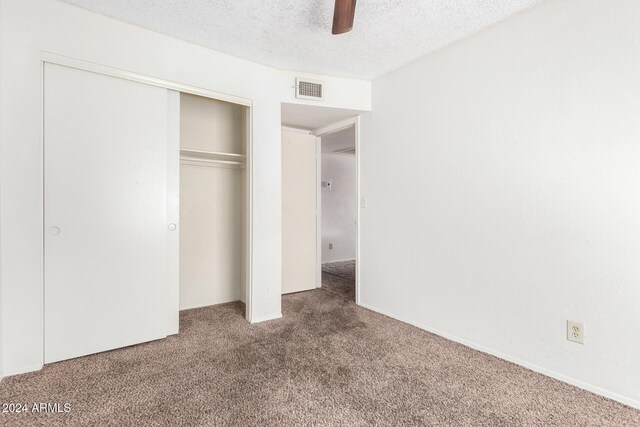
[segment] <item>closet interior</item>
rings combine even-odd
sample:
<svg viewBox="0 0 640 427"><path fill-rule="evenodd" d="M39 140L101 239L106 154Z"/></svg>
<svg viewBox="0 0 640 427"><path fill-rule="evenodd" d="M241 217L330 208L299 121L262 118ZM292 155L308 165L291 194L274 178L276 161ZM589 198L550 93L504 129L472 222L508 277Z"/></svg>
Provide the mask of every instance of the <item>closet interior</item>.
<svg viewBox="0 0 640 427"><path fill-rule="evenodd" d="M245 301L246 278L247 188L247 141L248 107L189 94L181 93L180 98L180 271L180 310L240 300Z"/></svg>

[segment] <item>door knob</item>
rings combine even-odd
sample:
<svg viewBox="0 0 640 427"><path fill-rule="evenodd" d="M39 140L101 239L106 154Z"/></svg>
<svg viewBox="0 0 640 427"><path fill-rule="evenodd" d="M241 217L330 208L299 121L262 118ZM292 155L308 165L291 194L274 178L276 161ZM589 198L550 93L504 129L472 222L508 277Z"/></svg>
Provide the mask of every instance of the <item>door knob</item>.
<svg viewBox="0 0 640 427"><path fill-rule="evenodd" d="M171 231L175 231L177 229L177 225L175 223L171 223L168 225L168 229Z"/></svg>
<svg viewBox="0 0 640 427"><path fill-rule="evenodd" d="M60 227L56 226L52 226L54 227L50 227L50 234L52 235L56 235L60 234L61 230Z"/></svg>

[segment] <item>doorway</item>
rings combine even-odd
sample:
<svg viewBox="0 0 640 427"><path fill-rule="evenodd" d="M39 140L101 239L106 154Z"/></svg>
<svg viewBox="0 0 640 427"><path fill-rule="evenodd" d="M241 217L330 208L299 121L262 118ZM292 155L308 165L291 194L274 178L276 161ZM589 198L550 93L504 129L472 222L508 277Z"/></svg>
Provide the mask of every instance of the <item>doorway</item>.
<svg viewBox="0 0 640 427"><path fill-rule="evenodd" d="M180 245L179 250L180 310L190 309L237 301L246 302L247 238L247 162L248 158L247 135L248 107L192 94L180 93Z"/></svg>
<svg viewBox="0 0 640 427"><path fill-rule="evenodd" d="M358 302L358 277L357 273L359 196L358 173L358 152L359 126L358 111L304 105L282 104L282 200L283 204L282 227L282 270L283 274L282 293L286 294L316 289L334 293L347 300Z"/></svg>
<svg viewBox="0 0 640 427"><path fill-rule="evenodd" d="M318 223L320 245L321 281L323 289L339 294L344 298L355 302L356 298L355 283L356 279L357 241L357 173L356 150L356 124L320 136L320 214Z"/></svg>

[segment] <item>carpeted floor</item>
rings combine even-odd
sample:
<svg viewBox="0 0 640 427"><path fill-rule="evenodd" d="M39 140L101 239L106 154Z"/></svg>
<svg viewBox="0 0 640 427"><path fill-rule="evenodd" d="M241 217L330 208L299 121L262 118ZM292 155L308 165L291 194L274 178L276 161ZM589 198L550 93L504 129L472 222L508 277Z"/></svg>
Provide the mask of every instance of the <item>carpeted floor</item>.
<svg viewBox="0 0 640 427"><path fill-rule="evenodd" d="M322 289L337 294L350 301L355 302L355 261L347 261L343 262L327 263L322 265Z"/></svg>
<svg viewBox="0 0 640 427"><path fill-rule="evenodd" d="M640 412L622 405L356 306L345 291L347 284L288 295L283 298L283 319L250 326L244 319L242 303L233 303L181 312L181 334L163 340L49 365L38 372L7 378L0 383L0 403L58 402L71 404L71 412L64 414L0 414L0 425L137 425L193 426L198 425L281 426L443 425L452 426L607 426L640 425Z"/></svg>
<svg viewBox="0 0 640 427"><path fill-rule="evenodd" d="M355 281L356 267L356 260L350 260L348 261L334 262L330 263L326 263L322 265L322 272L354 281Z"/></svg>

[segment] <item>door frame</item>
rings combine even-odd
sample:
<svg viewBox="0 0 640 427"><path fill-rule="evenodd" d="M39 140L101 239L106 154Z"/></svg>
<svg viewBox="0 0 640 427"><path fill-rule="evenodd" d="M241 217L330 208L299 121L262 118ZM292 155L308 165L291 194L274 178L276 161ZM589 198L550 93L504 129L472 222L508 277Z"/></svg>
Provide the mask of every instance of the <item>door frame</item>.
<svg viewBox="0 0 640 427"><path fill-rule="evenodd" d="M42 149L41 167L44 174L44 125L45 64L47 63L76 69L145 84L231 103L246 107L246 125L247 175L246 208L245 235L246 243L245 316L247 321L252 322L252 305L253 283L252 265L253 253L253 191L254 187L253 146L253 100L223 93L203 88L162 79L61 55L46 51L42 51L40 57L41 82L40 89L41 115L40 130ZM45 284L44 274L41 274L41 289L39 297L40 312L42 313L42 319L40 335L44 343L44 288ZM44 205L42 205L40 235L41 242L44 242ZM44 244L41 245L41 272L45 271ZM44 365L44 345L41 356L41 366Z"/></svg>
<svg viewBox="0 0 640 427"><path fill-rule="evenodd" d="M361 211L360 162L360 148L361 144L360 137L360 116L355 116L311 131L311 133L317 137L316 176L316 195L317 199L316 204L317 208L316 223L316 235L317 249L316 274L317 288L321 287L322 279L322 226L321 193L321 141L322 137L345 129L354 126L355 132L356 181L356 263L355 296L356 304L360 306L360 291L361 287L360 274L360 266L361 262L360 249L360 217Z"/></svg>

